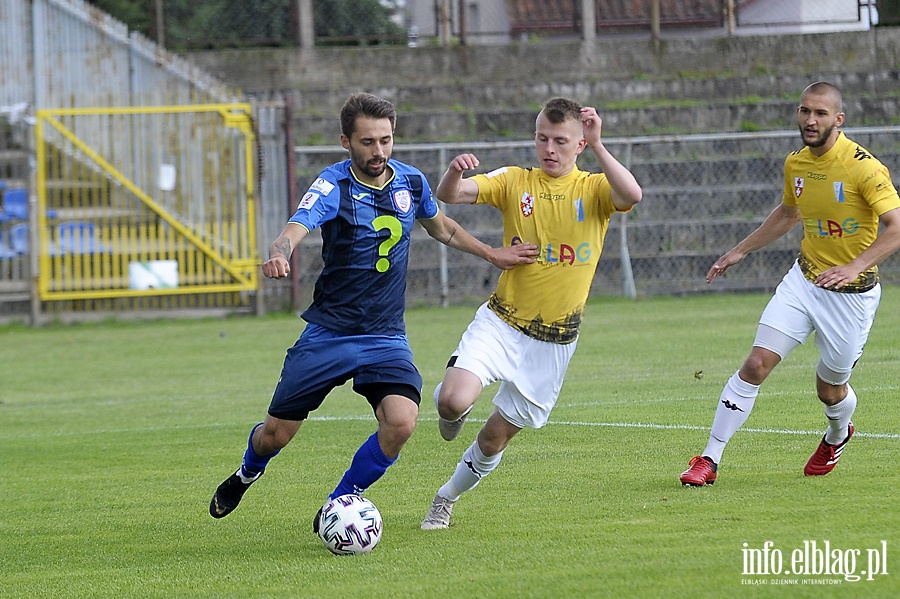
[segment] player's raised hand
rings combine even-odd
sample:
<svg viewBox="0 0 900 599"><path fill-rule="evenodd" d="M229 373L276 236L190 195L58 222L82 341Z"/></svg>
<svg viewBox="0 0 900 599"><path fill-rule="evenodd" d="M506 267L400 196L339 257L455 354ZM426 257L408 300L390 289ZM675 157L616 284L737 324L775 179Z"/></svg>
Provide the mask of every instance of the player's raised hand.
<svg viewBox="0 0 900 599"><path fill-rule="evenodd" d="M594 107L583 107L581 110L581 117L583 129L583 134L586 141L590 144L593 142L599 142L601 138L602 124L602 120Z"/></svg>
<svg viewBox="0 0 900 599"><path fill-rule="evenodd" d="M457 156L451 161L450 168L459 172L463 172L477 168L479 166L480 162L474 154L462 154Z"/></svg>

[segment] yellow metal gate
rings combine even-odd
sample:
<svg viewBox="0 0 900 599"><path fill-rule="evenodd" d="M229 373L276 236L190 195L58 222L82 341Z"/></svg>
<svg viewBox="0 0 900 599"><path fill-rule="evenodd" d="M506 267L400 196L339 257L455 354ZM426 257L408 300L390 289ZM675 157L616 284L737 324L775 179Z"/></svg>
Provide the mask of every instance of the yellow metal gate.
<svg viewBox="0 0 900 599"><path fill-rule="evenodd" d="M128 304L129 299L153 297L168 299L163 307L209 305L198 299L205 295L219 298L213 304L235 305L257 289L258 255L255 236L254 134L249 103L179 106L39 110L36 115L38 292L42 301L69 300L82 307L97 304L93 300L115 300L114 307Z"/></svg>

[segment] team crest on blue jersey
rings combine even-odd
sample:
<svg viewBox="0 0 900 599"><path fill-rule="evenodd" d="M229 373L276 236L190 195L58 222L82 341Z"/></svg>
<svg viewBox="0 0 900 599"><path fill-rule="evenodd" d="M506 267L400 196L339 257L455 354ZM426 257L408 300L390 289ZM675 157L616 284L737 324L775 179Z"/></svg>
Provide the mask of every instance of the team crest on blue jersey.
<svg viewBox="0 0 900 599"><path fill-rule="evenodd" d="M520 202L520 207L522 212L524 216L528 217L532 215L534 210L534 197L527 192L522 195Z"/></svg>
<svg viewBox="0 0 900 599"><path fill-rule="evenodd" d="M804 184L804 178L800 177L795 177L794 182L794 190L795 196L799 198L803 192Z"/></svg>
<svg viewBox="0 0 900 599"><path fill-rule="evenodd" d="M410 191L404 189L395 191L393 195L393 201L395 206L400 212L405 213L410 210L412 203L412 197Z"/></svg>

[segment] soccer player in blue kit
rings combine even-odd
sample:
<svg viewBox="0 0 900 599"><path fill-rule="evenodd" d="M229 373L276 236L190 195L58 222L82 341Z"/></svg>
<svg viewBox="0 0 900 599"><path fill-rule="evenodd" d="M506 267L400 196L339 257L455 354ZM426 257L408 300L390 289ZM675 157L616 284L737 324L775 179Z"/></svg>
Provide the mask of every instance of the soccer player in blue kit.
<svg viewBox="0 0 900 599"><path fill-rule="evenodd" d="M264 276L279 279L289 276L291 253L312 228L322 227L324 266L316 282L312 304L301 316L308 323L294 346L289 348L265 420L252 428L240 468L218 487L209 506L213 518L225 517L237 507L247 489L262 476L270 460L291 441L310 412L318 408L331 390L353 378L353 390L369 400L379 427L357 450L348 469L329 497L364 493L393 464L415 428L423 381L414 363L404 324L406 278L411 229L417 219L431 237L451 247L479 256L503 270L534 262L539 249L531 244L492 248L473 237L439 210L425 176L416 168L390 158L397 113L391 103L370 94L360 93L350 96L341 110L341 142L350 158L325 168L311 185L278 238L270 246L270 258L261 266ZM312 527L318 530L318 513Z"/></svg>

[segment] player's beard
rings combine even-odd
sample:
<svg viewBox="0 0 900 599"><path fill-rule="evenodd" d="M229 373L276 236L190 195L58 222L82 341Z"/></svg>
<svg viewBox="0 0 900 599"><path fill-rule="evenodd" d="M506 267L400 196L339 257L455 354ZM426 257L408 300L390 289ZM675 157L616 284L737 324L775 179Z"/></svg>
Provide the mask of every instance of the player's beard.
<svg viewBox="0 0 900 599"><path fill-rule="evenodd" d="M819 137L813 141L808 141L805 132L805 127L801 125L799 128L803 142L808 147L817 148L823 146L829 139L836 125L833 125L820 132Z"/></svg>
<svg viewBox="0 0 900 599"><path fill-rule="evenodd" d="M387 160L383 160L373 165L371 160L365 163L361 163L357 165L363 173L365 173L369 178L375 179L379 177L384 173L387 166Z"/></svg>
<svg viewBox="0 0 900 599"><path fill-rule="evenodd" d="M378 179L386 171L388 160L388 156L381 157L377 160L371 159L367 160L362 157L351 149L351 160L354 168L359 174L372 179Z"/></svg>

